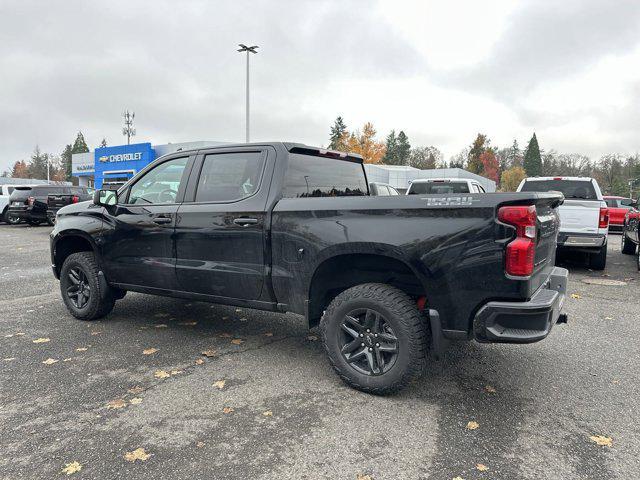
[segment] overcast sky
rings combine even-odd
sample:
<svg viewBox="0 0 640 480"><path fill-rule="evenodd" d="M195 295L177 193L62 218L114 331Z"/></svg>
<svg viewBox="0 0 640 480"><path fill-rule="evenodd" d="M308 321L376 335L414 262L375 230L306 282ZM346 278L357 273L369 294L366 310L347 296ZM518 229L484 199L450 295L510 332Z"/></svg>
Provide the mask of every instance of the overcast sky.
<svg viewBox="0 0 640 480"><path fill-rule="evenodd" d="M321 1L317 0L243 1L61 1L1 0L0 11L0 170L29 155L35 145L57 154L81 129L92 149L105 137L110 145L127 143L121 133L121 112L126 108L136 111L137 142L161 143L200 140L244 141L244 54L236 53L237 43L258 44L260 53L251 57L252 140L288 140L326 146L329 128L336 116L341 114L351 129L371 120L382 140L391 129L406 131L413 145L434 145L441 149L447 159L471 143L477 132L487 133L495 146L508 146L515 137L523 147L535 130L542 149L582 153L596 157L608 152L635 153L640 147L640 0L487 1Z"/></svg>

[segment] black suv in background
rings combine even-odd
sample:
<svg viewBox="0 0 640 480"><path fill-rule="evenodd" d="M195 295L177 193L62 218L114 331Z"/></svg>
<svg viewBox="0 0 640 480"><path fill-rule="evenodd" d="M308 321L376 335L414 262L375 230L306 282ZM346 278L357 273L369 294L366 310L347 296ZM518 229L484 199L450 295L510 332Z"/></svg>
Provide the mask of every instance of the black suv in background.
<svg viewBox="0 0 640 480"><path fill-rule="evenodd" d="M72 195L72 190L77 191L76 195L79 195L81 191L84 199L89 199L89 193L86 187L77 187L58 185L34 185L32 186L16 186L10 197L10 202L8 212L8 216L12 221L9 223L20 223L17 221L24 221L32 225L38 225L43 222L49 222L47 215L48 203L48 195Z"/></svg>

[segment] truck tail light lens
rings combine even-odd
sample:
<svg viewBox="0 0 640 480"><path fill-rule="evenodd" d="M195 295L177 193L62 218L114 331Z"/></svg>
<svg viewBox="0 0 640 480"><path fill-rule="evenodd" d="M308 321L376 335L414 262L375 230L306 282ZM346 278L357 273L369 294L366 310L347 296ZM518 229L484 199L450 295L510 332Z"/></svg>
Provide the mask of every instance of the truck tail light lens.
<svg viewBox="0 0 640 480"><path fill-rule="evenodd" d="M608 228L609 224L609 209L605 207L601 207L600 209L599 218L599 228Z"/></svg>
<svg viewBox="0 0 640 480"><path fill-rule="evenodd" d="M35 197L30 196L29 198L28 196L28 204L29 206L33 206L35 201Z"/></svg>
<svg viewBox="0 0 640 480"><path fill-rule="evenodd" d="M506 248L505 269L507 274L514 276L528 276L532 274L534 269L534 264L536 241L536 227L537 215L535 206L509 206L501 207L498 211L498 220L516 228L516 238L509 243Z"/></svg>
<svg viewBox="0 0 640 480"><path fill-rule="evenodd" d="M78 203L79 201L79 196L75 195L73 195L71 201L72 199L72 203Z"/></svg>

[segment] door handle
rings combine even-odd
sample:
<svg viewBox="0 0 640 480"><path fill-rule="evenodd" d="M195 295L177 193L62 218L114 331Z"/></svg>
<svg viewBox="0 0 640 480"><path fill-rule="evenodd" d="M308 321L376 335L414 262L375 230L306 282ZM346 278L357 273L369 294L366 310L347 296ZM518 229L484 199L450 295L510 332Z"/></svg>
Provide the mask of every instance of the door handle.
<svg viewBox="0 0 640 480"><path fill-rule="evenodd" d="M235 218L232 223L245 227L250 225L254 225L258 223L258 220L255 218L239 217L241 218Z"/></svg>
<svg viewBox="0 0 640 480"><path fill-rule="evenodd" d="M167 224L172 222L172 218L170 217L162 216L152 217L152 221L157 224Z"/></svg>

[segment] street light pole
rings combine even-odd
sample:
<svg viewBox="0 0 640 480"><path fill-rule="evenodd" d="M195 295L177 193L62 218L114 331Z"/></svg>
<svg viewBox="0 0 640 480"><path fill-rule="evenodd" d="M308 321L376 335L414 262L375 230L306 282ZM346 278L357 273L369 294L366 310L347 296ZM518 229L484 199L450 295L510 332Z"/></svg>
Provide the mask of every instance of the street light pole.
<svg viewBox="0 0 640 480"><path fill-rule="evenodd" d="M249 143L250 139L250 91L249 84L250 86L249 53L256 54L258 46L254 46L248 47L243 44L239 44L240 48L237 52L246 52L246 120L246 143Z"/></svg>

